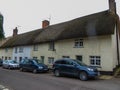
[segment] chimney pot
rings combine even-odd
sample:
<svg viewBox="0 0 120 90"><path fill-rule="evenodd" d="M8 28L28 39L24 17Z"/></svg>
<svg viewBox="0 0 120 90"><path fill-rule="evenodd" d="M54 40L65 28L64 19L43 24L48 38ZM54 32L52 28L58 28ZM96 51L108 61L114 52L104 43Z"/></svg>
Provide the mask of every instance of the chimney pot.
<svg viewBox="0 0 120 90"><path fill-rule="evenodd" d="M42 28L47 28L45 27L49 26L49 21L47 20L43 20L42 23Z"/></svg>
<svg viewBox="0 0 120 90"><path fill-rule="evenodd" d="M109 0L109 11L115 14L116 14L116 4L115 0Z"/></svg>
<svg viewBox="0 0 120 90"><path fill-rule="evenodd" d="M13 36L15 36L19 33L18 32L17 26L14 30L13 28Z"/></svg>

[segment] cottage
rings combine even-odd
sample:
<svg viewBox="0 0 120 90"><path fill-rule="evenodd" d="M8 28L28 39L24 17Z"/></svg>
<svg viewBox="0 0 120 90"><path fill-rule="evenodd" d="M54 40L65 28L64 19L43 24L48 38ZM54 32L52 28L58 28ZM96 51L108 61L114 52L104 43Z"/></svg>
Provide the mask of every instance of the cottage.
<svg viewBox="0 0 120 90"><path fill-rule="evenodd" d="M16 60L19 62L21 59L26 58L36 58L42 60L42 62L48 65L52 65L52 64L56 59L63 58L70 58L77 59L89 65L98 67L102 71L107 71L112 72L116 65L120 64L119 57L119 34L120 26L119 19L113 7L115 2L110 2L113 0L109 0L110 4L110 10L108 10L96 13L82 17L69 21L53 25L49 25L49 21L45 20L44 22L43 20L43 28L29 32L17 35L16 34L6 42L0 47L0 55L3 59L7 59L11 54L11 58Z"/></svg>

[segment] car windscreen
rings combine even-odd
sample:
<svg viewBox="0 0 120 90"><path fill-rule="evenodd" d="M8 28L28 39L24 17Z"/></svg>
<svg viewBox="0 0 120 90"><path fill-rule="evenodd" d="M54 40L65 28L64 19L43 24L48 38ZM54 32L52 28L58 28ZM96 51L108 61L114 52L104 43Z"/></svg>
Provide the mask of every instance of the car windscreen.
<svg viewBox="0 0 120 90"><path fill-rule="evenodd" d="M34 60L32 61L36 64L42 64L40 60Z"/></svg>
<svg viewBox="0 0 120 90"><path fill-rule="evenodd" d="M89 66L84 63L78 60L74 60L75 62L81 66Z"/></svg>
<svg viewBox="0 0 120 90"><path fill-rule="evenodd" d="M10 60L9 63L13 63L11 64L18 63L14 60Z"/></svg>

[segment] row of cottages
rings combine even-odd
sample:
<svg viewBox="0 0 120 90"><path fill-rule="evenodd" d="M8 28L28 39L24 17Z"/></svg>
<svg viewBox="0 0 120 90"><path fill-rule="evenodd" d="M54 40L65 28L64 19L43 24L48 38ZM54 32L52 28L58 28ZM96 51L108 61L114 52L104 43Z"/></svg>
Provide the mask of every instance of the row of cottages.
<svg viewBox="0 0 120 90"><path fill-rule="evenodd" d="M18 31L16 27L13 32L13 37L9 38L5 43L1 44L0 49L0 56L3 60L10 59L14 59L18 61L18 62L23 59L26 58L34 58L39 59L44 63L48 65L52 65L52 64L56 59L63 58L70 58L77 59L89 65L93 66L97 66L102 71L108 71L112 72L115 67L119 64L119 35L120 25L118 16L113 12L109 10L108 10L96 13L86 16L74 19L74 20L69 21L53 25L49 25L49 21L45 20L42 24L43 28L36 30L17 35Z"/></svg>

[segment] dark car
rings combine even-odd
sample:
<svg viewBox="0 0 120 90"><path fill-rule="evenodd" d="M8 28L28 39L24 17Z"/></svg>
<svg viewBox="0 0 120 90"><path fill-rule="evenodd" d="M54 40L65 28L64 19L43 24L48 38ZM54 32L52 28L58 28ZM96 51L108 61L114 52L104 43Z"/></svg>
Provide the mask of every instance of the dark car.
<svg viewBox="0 0 120 90"><path fill-rule="evenodd" d="M95 78L96 77L100 74L99 73L97 69L98 68L95 68L88 66L80 61L79 60L69 59L65 58L67 59L63 58L65 59L56 60L53 65L53 72L57 77L63 75L67 75L79 77L79 79L83 80L84 81L89 79L87 78L94 77Z"/></svg>
<svg viewBox="0 0 120 90"><path fill-rule="evenodd" d="M44 64L39 61L41 60L33 59L25 59L21 61L20 64L20 71L32 71L33 73L42 72L47 72L49 70L47 65Z"/></svg>

